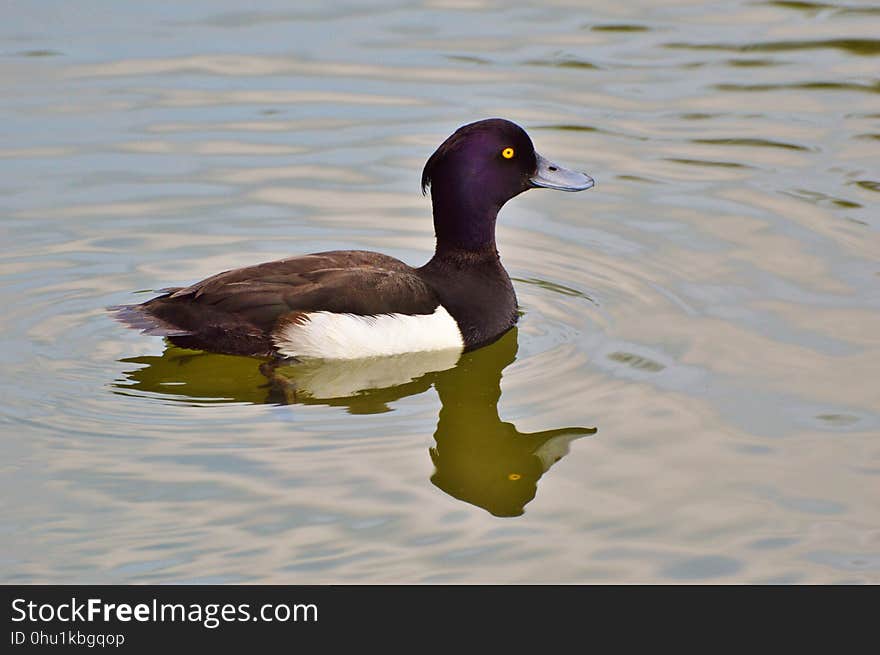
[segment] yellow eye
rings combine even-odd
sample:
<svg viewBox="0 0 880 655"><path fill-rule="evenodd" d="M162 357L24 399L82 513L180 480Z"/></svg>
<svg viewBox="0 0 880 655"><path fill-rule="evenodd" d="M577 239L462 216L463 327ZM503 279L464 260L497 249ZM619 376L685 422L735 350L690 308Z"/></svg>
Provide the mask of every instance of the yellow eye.
<svg viewBox="0 0 880 655"><path fill-rule="evenodd" d="M520 479L521 475L517 473L511 473L508 475L508 479L512 481L516 481Z"/></svg>
<svg viewBox="0 0 880 655"><path fill-rule="evenodd" d="M506 159L510 159L514 157L514 149L510 147L508 147L503 150L502 151L502 156Z"/></svg>

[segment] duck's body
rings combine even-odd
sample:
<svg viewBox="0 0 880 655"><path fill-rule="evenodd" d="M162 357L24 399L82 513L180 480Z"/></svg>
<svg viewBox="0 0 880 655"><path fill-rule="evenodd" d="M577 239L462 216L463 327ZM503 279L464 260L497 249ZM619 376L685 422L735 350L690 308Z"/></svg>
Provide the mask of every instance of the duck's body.
<svg viewBox="0 0 880 655"><path fill-rule="evenodd" d="M283 356L343 358L369 357L439 349L470 349L493 341L516 322L516 300L510 279L494 253L478 260L471 252L434 259L421 268L414 268L395 258L369 251L332 251L279 260L224 272L185 288L174 288L143 304L121 309L121 319L152 334L165 336L181 347L244 355L267 355L277 352Z"/></svg>
<svg viewBox="0 0 880 655"><path fill-rule="evenodd" d="M118 317L131 326L166 337L178 346L231 354L346 359L445 349L468 350L493 342L513 326L517 319L517 303L512 283L499 258L494 237L496 212L510 198L535 185L574 191L592 186L591 178L554 165L535 154L529 138L518 126L498 118L461 127L430 158L423 174L423 189L431 185L437 246L434 258L418 269L392 257L369 251L333 251L283 259L220 273L188 287L164 290L164 294L142 304L118 308Z"/></svg>

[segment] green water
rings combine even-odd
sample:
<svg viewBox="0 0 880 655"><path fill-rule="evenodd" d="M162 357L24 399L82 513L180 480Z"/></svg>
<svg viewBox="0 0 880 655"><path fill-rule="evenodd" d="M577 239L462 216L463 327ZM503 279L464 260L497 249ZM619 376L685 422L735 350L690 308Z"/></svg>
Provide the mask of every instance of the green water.
<svg viewBox="0 0 880 655"><path fill-rule="evenodd" d="M231 3L7 3L0 32L0 449L0 579L4 582L880 582L880 12L877 4L784 2L496 3L441 1L423 3ZM418 193L421 165L459 124L498 115L525 126L543 155L596 177L597 187L580 195L531 190L501 210L498 247L516 286L523 316L517 329L492 346L463 356L415 355L368 362L268 366L261 360L182 350L118 325L103 308L147 299L153 289L190 283L220 270L291 255L338 248L377 249L419 266L432 254L430 203Z"/></svg>

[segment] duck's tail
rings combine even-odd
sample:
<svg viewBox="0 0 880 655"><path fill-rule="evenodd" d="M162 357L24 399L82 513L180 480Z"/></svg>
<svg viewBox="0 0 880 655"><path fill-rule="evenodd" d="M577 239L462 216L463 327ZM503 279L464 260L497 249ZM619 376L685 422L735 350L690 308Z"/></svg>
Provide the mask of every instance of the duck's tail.
<svg viewBox="0 0 880 655"><path fill-rule="evenodd" d="M141 330L144 334L169 337L193 335L191 331L182 329L167 322L158 317L150 311L148 305L152 300L142 304L110 306L106 308L116 320L130 328ZM170 288L159 291L164 294L153 299L163 298L179 290L179 288Z"/></svg>

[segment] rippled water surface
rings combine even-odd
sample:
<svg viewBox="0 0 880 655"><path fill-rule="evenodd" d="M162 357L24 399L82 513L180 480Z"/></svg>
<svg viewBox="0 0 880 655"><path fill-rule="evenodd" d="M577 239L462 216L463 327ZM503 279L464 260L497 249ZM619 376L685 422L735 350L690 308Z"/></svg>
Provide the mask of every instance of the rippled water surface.
<svg viewBox="0 0 880 655"><path fill-rule="evenodd" d="M438 1L434 2L258 3L7 3L0 31L0 371L0 580L11 582L880 582L880 5L869 2L540 2ZM347 365L263 367L260 360L183 351L118 325L104 310L235 266L332 248L373 248L421 265L433 247L429 202L419 194L420 167L439 142L462 123L502 115L526 127L542 154L594 175L599 184L586 194L532 191L506 205L499 218L498 247L515 283L523 314L519 328L491 347L454 359L419 356Z"/></svg>

